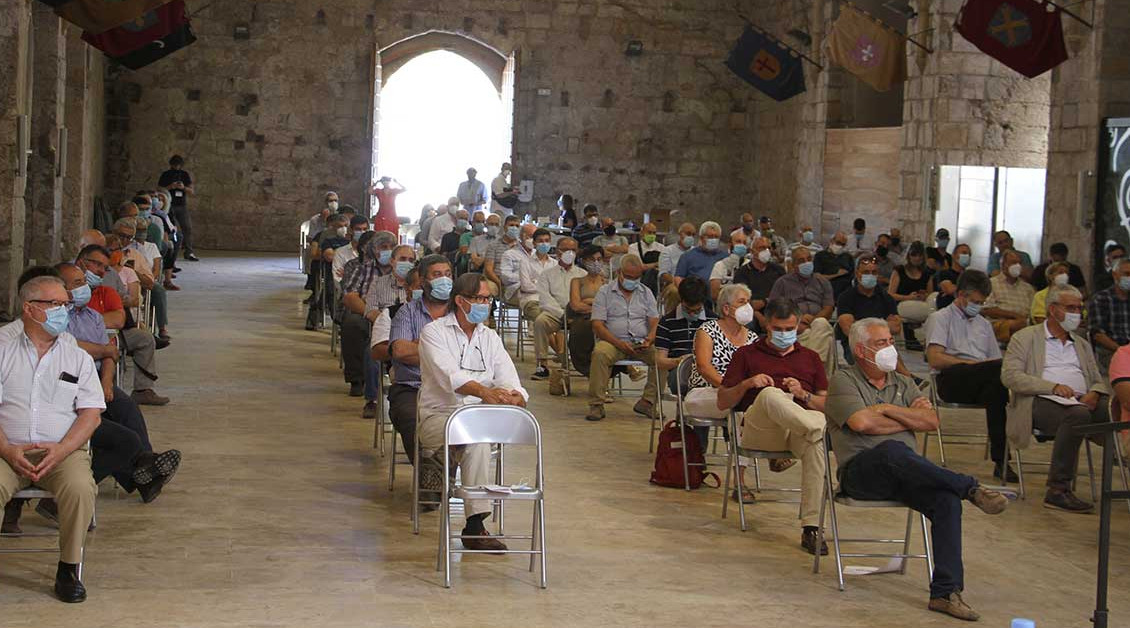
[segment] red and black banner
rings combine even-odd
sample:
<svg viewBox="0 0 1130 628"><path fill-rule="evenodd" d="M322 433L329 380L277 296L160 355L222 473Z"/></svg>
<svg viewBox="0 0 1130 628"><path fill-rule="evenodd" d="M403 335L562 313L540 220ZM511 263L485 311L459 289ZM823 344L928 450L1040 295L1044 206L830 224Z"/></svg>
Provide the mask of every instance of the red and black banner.
<svg viewBox="0 0 1130 628"><path fill-rule="evenodd" d="M1053 68L1068 59L1063 33L1062 11L1053 4L1039 0L967 0L958 16L955 29L980 50L1027 77L1033 78Z"/></svg>
<svg viewBox="0 0 1130 628"><path fill-rule="evenodd" d="M168 3L144 14L126 23L99 34L84 32L81 39L113 58L121 57L138 50L153 42L163 39L187 24L184 0L173 0Z"/></svg>
<svg viewBox="0 0 1130 628"><path fill-rule="evenodd" d="M163 58L196 42L197 39L189 23L185 21L181 26L166 36L150 43L141 48L120 57L112 57L114 61L128 68L136 70L151 64Z"/></svg>
<svg viewBox="0 0 1130 628"><path fill-rule="evenodd" d="M59 17L80 27L85 31L94 34L98 34L132 21L169 2L169 0L40 0L52 8Z"/></svg>

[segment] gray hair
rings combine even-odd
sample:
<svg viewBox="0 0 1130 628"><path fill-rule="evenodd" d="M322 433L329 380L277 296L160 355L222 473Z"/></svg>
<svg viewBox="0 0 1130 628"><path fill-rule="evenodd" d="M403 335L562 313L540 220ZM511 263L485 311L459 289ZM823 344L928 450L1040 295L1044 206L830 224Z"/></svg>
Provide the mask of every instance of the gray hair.
<svg viewBox="0 0 1130 628"><path fill-rule="evenodd" d="M19 289L18 295L20 308L25 303L29 301L38 299L44 296L45 288L49 285L54 284L66 291L65 284L60 277L53 275L43 275L29 280Z"/></svg>
<svg viewBox="0 0 1130 628"><path fill-rule="evenodd" d="M700 225L699 232L699 236L705 236L708 230L712 229L717 231L721 235L722 231L721 227L718 222L710 221L705 221Z"/></svg>
<svg viewBox="0 0 1130 628"><path fill-rule="evenodd" d="M869 339L869 333L871 329L878 327L888 328L888 323L881 319L873 317L868 317L854 322L850 328L849 333L849 342L851 349L860 344L866 344Z"/></svg>
<svg viewBox="0 0 1130 628"><path fill-rule="evenodd" d="M720 313L723 305L732 305L739 295L743 294L749 299L752 295L750 290L746 285L739 283L731 283L722 286L718 295L717 302Z"/></svg>
<svg viewBox="0 0 1130 628"><path fill-rule="evenodd" d="M136 230L136 218L120 218L113 223L112 229L116 231L117 230L123 228L127 228Z"/></svg>
<svg viewBox="0 0 1130 628"><path fill-rule="evenodd" d="M629 253L622 256L620 260L620 269L628 268L639 269L643 267L643 263L640 257L633 253Z"/></svg>
<svg viewBox="0 0 1130 628"><path fill-rule="evenodd" d="M387 231L377 231L373 237L372 247L374 248L388 244L394 245L398 243L398 239L396 235Z"/></svg>
<svg viewBox="0 0 1130 628"><path fill-rule="evenodd" d="M1048 292L1046 296L1046 305L1056 304L1060 304L1060 298L1065 295L1069 295L1074 296L1082 300L1082 293L1076 287L1069 285L1061 286L1053 285L1048 288Z"/></svg>

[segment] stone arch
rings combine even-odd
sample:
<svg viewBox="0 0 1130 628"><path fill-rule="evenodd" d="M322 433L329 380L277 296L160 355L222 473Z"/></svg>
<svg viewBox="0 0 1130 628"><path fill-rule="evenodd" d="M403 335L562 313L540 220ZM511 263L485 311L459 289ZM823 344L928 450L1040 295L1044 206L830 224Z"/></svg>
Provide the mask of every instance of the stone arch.
<svg viewBox="0 0 1130 628"><path fill-rule="evenodd" d="M484 72L501 93L504 86L504 78L507 68L508 56L490 45L463 34L437 30L433 30L403 39L379 51L382 69L381 80L383 86L396 71L409 61L420 55L438 50L446 50L460 55L469 60Z"/></svg>

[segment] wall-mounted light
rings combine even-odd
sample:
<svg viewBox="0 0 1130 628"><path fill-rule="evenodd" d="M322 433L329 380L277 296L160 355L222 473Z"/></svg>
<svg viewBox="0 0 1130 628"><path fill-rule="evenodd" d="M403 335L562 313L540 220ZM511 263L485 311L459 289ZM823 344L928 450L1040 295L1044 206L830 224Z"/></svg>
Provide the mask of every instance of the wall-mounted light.
<svg viewBox="0 0 1130 628"><path fill-rule="evenodd" d="M889 0L883 4L884 8L897 14L898 14L908 20L914 19L918 15L916 10L912 7L908 1L904 0Z"/></svg>
<svg viewBox="0 0 1130 628"><path fill-rule="evenodd" d="M644 45L642 41L638 40L632 40L628 42L625 52L625 55L629 57L634 57L642 55L644 50Z"/></svg>
<svg viewBox="0 0 1130 628"><path fill-rule="evenodd" d="M794 39L800 44L805 47L811 46L812 40L812 36L804 30L794 28L788 31L787 30L787 35Z"/></svg>
<svg viewBox="0 0 1130 628"><path fill-rule="evenodd" d="M244 23L239 23L234 26L233 36L237 40L246 40L250 39L250 30L248 25Z"/></svg>

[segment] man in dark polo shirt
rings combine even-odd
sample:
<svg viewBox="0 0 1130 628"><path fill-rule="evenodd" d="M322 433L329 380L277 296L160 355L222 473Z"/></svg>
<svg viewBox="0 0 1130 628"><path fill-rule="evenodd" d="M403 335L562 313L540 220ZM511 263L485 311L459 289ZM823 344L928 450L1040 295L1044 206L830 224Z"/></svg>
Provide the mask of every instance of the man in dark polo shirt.
<svg viewBox="0 0 1130 628"><path fill-rule="evenodd" d="M932 522L931 542L935 564L931 584L929 609L969 621L976 621L980 616L962 600L963 570L961 546L961 500L968 500L988 514L998 514L1007 507L1007 499L998 492L981 488L975 478L939 467L916 452L916 432L931 432L937 429L938 417L930 402L909 377L893 372L898 358L887 322L877 318L866 318L853 323L849 333L851 349L855 356L855 366L839 370L832 379L825 408L827 427L837 459L840 490L846 496L860 500L895 500L927 516Z"/></svg>
<svg viewBox="0 0 1130 628"><path fill-rule="evenodd" d="M801 316L796 304L786 299L773 299L766 306L767 334L757 341L739 348L733 355L718 392L718 408L743 413L739 440L745 448L776 451L789 450L802 462L801 494L802 547L813 555L818 549L824 556L828 549L820 540L819 519L825 473L825 462L822 448L825 420L823 413L827 389L827 376L819 355L797 343L797 332ZM775 472L788 466L779 464L770 465Z"/></svg>
<svg viewBox="0 0 1130 628"><path fill-rule="evenodd" d="M752 252L751 260L737 269L734 274L731 282L742 284L748 287L751 293L750 303L754 309L759 329L765 329L762 312L769 298L770 293L776 281L787 273L784 267L772 261L773 255L771 241L766 237L762 236L754 239L750 248Z"/></svg>
<svg viewBox="0 0 1130 628"><path fill-rule="evenodd" d="M854 257L846 249L847 235L841 231L835 234L829 244L828 248L818 252L814 255L815 274L828 280L832 286L834 298L837 298L851 287L854 270Z"/></svg>
<svg viewBox="0 0 1130 628"><path fill-rule="evenodd" d="M662 318L659 322L655 341L656 355L656 365L662 373L666 372L669 388L672 392L676 392L675 371L682 358L693 354L695 333L702 324L717 317L709 307L707 289L707 285L701 278L689 277L678 285L680 303L672 313Z"/></svg>
<svg viewBox="0 0 1130 628"><path fill-rule="evenodd" d="M961 275L971 263L971 248L966 244L958 244L955 248L951 259L949 268L938 271L934 276L932 280L934 288L937 292L935 304L935 311L942 309L953 303L957 295L957 284Z"/></svg>
<svg viewBox="0 0 1130 628"><path fill-rule="evenodd" d="M879 284L879 271L876 259L864 256L858 262L855 273L855 285L841 295L837 301L837 322L836 335L843 346L846 359L850 363L854 363L848 342L848 332L855 321L867 318L877 318L887 321L892 334L900 334L902 329L901 320L897 313L897 302ZM898 372L910 375L903 366Z"/></svg>

